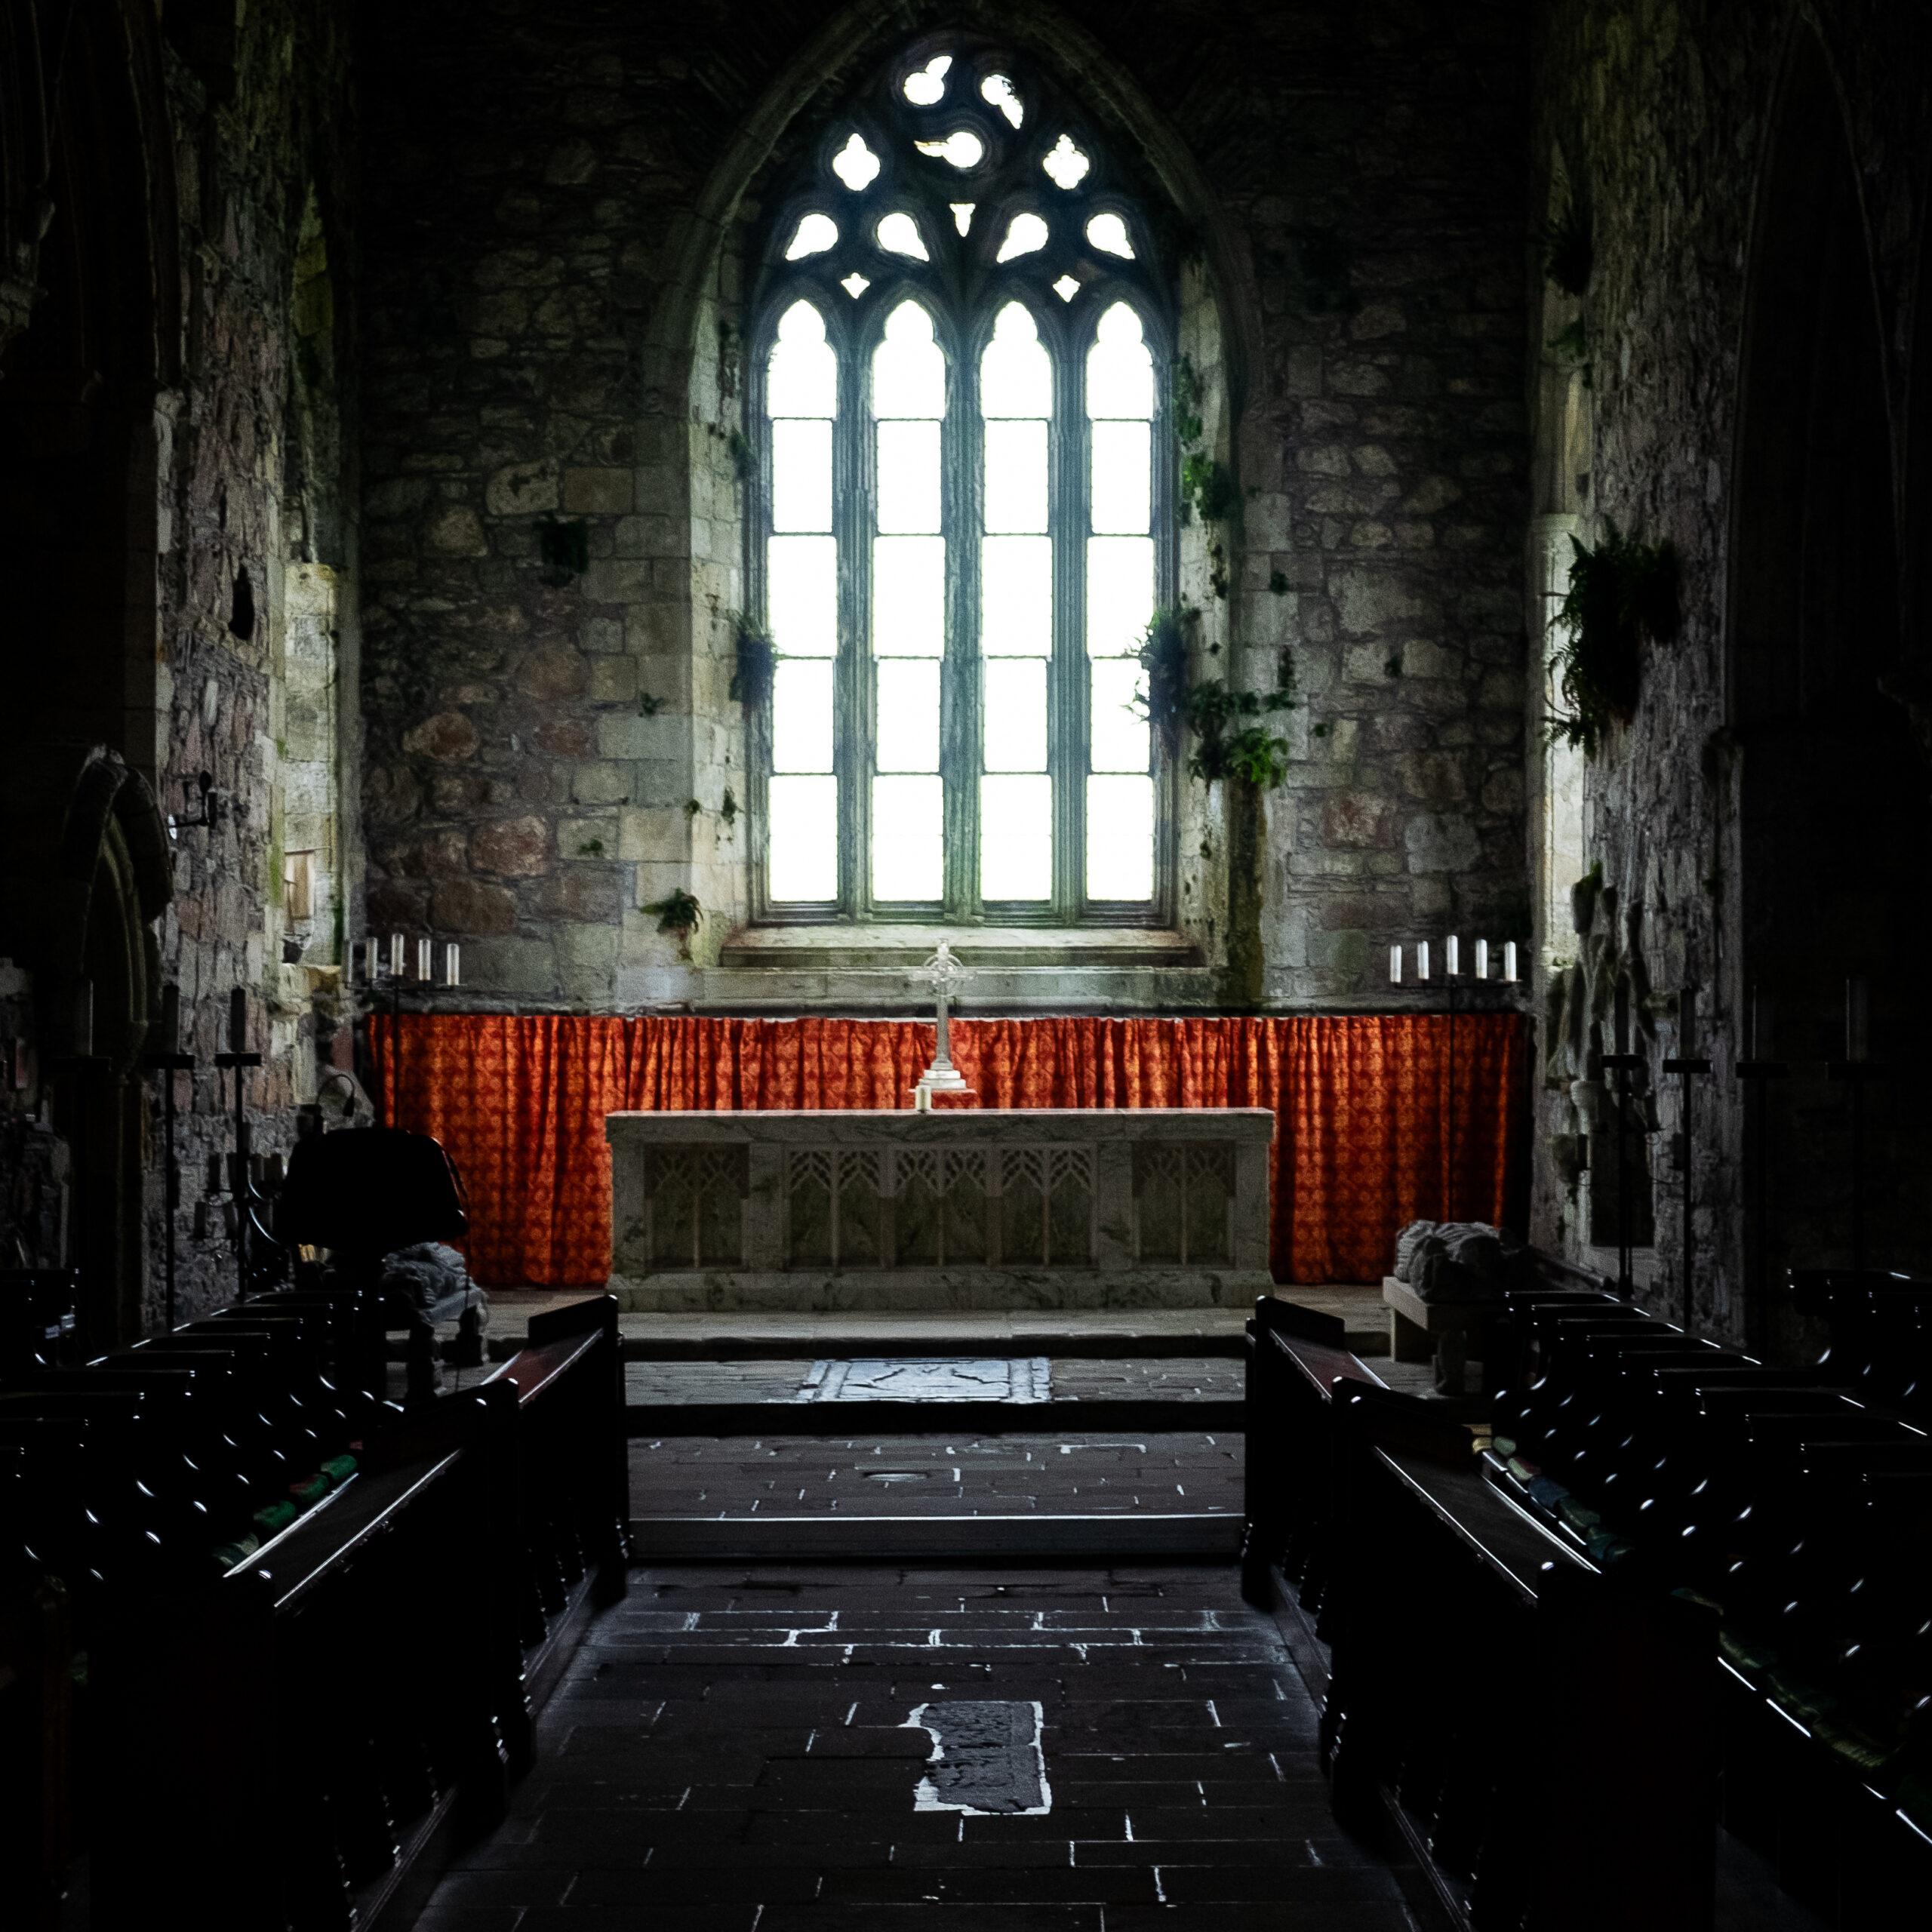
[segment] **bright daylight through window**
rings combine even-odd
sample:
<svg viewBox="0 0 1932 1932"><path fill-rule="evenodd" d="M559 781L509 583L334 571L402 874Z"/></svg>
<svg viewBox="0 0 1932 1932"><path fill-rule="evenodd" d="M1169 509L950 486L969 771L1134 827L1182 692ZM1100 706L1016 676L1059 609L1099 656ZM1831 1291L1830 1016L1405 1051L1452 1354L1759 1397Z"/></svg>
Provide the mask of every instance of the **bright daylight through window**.
<svg viewBox="0 0 1932 1932"><path fill-rule="evenodd" d="M1171 491L1162 420L1171 321L1146 222L1085 122L1048 85L1010 58L928 42L833 122L775 219L759 294L754 409L761 447L751 575L774 652L768 699L753 724L763 788L763 912L774 918L983 916L1026 922L1145 924L1167 916L1167 783L1146 721L1139 651L1156 604L1171 599Z"/></svg>

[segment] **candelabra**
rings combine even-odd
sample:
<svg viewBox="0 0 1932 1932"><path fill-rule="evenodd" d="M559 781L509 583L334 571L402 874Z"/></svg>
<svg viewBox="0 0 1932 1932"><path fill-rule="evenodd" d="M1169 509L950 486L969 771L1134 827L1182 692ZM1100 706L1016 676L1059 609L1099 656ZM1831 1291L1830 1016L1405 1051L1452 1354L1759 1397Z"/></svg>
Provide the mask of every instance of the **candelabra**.
<svg viewBox="0 0 1932 1932"><path fill-rule="evenodd" d="M162 1074L164 1118L164 1310L165 1331L171 1333L176 1325L177 1264L176 1224L180 1208L180 1167L177 1134L175 1075L180 1072L193 1072L198 1064L195 1057L180 1051L180 1004L178 986L171 983L162 988L162 1013L155 1050L143 1056L143 1066Z"/></svg>
<svg viewBox="0 0 1932 1932"><path fill-rule="evenodd" d="M1845 1048L1844 1060L1826 1063L1827 1081L1850 1086L1853 1266L1854 1272L1863 1273L1866 1263L1863 1208L1863 1094L1866 1082L1886 1077L1887 1069L1868 1058L1869 1002L1866 982L1854 978L1845 981Z"/></svg>
<svg viewBox="0 0 1932 1932"><path fill-rule="evenodd" d="M443 943L443 978L438 983L434 974L435 942L426 935L418 936L410 946L401 931L389 934L386 943L376 937L355 943L352 950L352 978L368 998L370 1012L377 1011L385 992L388 996L391 1017L390 1091L395 1101L400 1100L402 1041L400 1020L401 994L408 985L428 990L438 985L451 989L461 985L460 944L453 940ZM357 1074L366 1091L377 1091L380 1084L371 1078L366 1036L361 1043L361 1063ZM395 1107L388 1107L392 1125ZM408 970L413 955L414 971Z"/></svg>
<svg viewBox="0 0 1932 1932"><path fill-rule="evenodd" d="M1695 1037L1695 989L1687 986L1680 992L1678 1032L1681 1054L1663 1060L1663 1072L1681 1078L1680 1145L1682 1325L1687 1334L1694 1333L1694 1280L1695 1247L1694 1209L1693 1107L1694 1078L1711 1073L1712 1061L1693 1054Z"/></svg>
<svg viewBox="0 0 1932 1932"><path fill-rule="evenodd" d="M1456 1219L1457 1174L1456 1023L1457 980L1463 977L1460 935L1451 934L1445 938L1443 961L1447 985L1447 1103L1444 1116L1444 1137L1447 1145L1447 1181L1444 1220ZM1487 983L1491 980L1491 944L1486 938L1474 940L1474 980ZM1431 942L1423 939L1414 943L1416 984L1426 987L1432 981ZM1505 941L1501 947L1501 983L1512 984L1518 981L1518 946L1515 941ZM1404 945L1396 943L1389 948L1390 985L1400 988L1404 983Z"/></svg>

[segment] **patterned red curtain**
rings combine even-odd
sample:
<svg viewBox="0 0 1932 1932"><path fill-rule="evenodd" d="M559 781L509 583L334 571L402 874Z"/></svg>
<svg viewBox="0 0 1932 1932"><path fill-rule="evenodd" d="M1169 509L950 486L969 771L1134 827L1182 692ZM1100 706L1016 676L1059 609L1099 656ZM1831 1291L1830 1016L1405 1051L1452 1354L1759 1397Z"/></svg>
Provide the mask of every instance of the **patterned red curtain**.
<svg viewBox="0 0 1932 1932"><path fill-rule="evenodd" d="M1121 1020L1073 1018L955 1021L952 1054L983 1106L1267 1106L1277 1114L1271 1249L1273 1274L1281 1282L1377 1280L1391 1263L1395 1230L1415 1217L1478 1219L1521 1228L1524 1189L1525 1034L1517 1016L1461 1015L1446 1015ZM386 1121L436 1136L457 1161L470 1196L469 1263L478 1280L496 1285L599 1284L608 1275L611 1189L604 1116L617 1110L902 1108L935 1048L931 1024L898 1021L407 1014L370 1022L380 1106Z"/></svg>

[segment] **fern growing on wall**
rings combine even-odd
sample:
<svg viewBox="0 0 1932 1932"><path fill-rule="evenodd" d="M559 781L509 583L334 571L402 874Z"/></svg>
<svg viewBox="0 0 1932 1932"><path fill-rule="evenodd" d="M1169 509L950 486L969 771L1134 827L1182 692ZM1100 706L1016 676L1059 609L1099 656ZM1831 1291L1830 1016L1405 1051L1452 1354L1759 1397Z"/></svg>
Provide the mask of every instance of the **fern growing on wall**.
<svg viewBox="0 0 1932 1932"><path fill-rule="evenodd" d="M1646 545L1606 518L1604 536L1593 550L1573 536L1574 556L1564 599L1555 617L1555 627L1564 634L1549 666L1555 677L1559 706L1549 713L1546 727L1549 740L1580 747L1594 758L1612 722L1626 722L1634 713L1640 688L1642 641L1668 642L1678 629L1678 560L1673 545Z"/></svg>

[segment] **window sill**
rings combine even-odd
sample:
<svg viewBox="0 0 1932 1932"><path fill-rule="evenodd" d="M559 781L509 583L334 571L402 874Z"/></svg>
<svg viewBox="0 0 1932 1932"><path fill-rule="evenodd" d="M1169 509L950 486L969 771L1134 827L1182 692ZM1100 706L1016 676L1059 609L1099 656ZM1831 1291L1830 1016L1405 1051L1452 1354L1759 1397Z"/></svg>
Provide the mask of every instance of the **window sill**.
<svg viewBox="0 0 1932 1932"><path fill-rule="evenodd" d="M745 928L730 936L717 965L620 974L620 1003L650 1008L771 1017L817 1014L913 1018L931 1014L932 994L909 977L946 939L969 971L955 1009L964 1017L1211 1010L1217 994L1217 976L1191 940L1175 932L1149 929L980 928L911 926Z"/></svg>
<svg viewBox="0 0 1932 1932"><path fill-rule="evenodd" d="M995 971L1078 968L1152 968L1198 966L1203 961L1195 943L1177 931L1158 929L1094 927L1065 928L878 924L744 927L731 934L721 946L719 964L722 968L903 972L921 964L944 940L969 969Z"/></svg>

